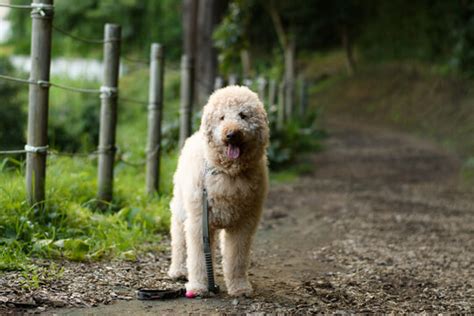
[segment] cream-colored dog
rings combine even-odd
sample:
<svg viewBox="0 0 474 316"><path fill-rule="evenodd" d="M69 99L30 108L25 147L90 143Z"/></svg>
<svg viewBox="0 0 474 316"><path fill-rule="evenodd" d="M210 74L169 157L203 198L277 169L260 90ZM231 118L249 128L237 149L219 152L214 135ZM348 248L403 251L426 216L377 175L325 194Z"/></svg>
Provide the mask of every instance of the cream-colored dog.
<svg viewBox="0 0 474 316"><path fill-rule="evenodd" d="M207 278L203 248L202 223L202 194L204 185L208 193L211 245L214 256L218 230L222 230L220 235L224 277L228 293L234 296L252 294L252 287L248 280L247 272L249 264L250 247L260 219L268 185L266 150L269 140L269 131L266 114L263 105L256 94L247 88L239 86L230 86L215 91L210 97L204 109L200 130L189 138L182 149L174 179L174 187L173 198L170 205L172 213L171 232L172 260L168 275L173 278L188 277L186 289L200 295L207 293Z"/></svg>

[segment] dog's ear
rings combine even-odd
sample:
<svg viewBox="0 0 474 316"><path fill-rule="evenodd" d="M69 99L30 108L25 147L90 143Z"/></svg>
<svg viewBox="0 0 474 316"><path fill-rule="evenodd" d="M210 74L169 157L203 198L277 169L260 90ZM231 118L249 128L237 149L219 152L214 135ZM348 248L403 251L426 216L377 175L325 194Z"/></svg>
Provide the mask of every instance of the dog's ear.
<svg viewBox="0 0 474 316"><path fill-rule="evenodd" d="M269 127L269 123L266 111L265 110L262 103L261 102L257 108L256 112L257 110L258 123L260 127L259 140L265 147L268 146L269 142L270 132Z"/></svg>
<svg viewBox="0 0 474 316"><path fill-rule="evenodd" d="M209 111L210 105L206 104L203 109L203 113L201 119L200 131L206 138L208 142L211 142L213 137L213 128L212 124L213 120L212 117L210 109Z"/></svg>

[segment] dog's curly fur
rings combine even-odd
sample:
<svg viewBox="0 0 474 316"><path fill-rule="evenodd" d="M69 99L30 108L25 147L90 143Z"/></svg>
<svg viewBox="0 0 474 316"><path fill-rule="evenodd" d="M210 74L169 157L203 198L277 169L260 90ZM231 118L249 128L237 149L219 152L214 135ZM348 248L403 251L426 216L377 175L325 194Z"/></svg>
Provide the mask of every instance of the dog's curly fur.
<svg viewBox="0 0 474 316"><path fill-rule="evenodd" d="M202 230L202 190L204 184L207 190L210 209L210 228L212 249L215 254L217 232L221 230L221 250L223 257L223 265L224 277L228 293L234 296L252 294L252 287L248 280L247 272L249 264L250 247L261 216L263 204L268 188L268 176L266 150L269 140L269 131L267 117L262 103L254 92L243 86L230 86L215 91L210 97L204 109L200 130L189 138L182 149L174 179L174 187L173 198L170 204L172 213L171 231L172 260L169 272L170 278L188 277L187 289L201 295L207 293L207 278L203 251ZM229 145L239 149L238 157L229 156ZM239 135L236 143L229 142L229 135Z"/></svg>

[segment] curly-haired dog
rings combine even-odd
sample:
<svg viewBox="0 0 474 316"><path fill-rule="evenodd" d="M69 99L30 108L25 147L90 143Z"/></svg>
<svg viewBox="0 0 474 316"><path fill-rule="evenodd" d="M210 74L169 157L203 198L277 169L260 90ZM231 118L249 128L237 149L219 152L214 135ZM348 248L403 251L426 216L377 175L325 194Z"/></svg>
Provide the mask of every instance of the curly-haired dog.
<svg viewBox="0 0 474 316"><path fill-rule="evenodd" d="M249 264L250 247L260 219L268 185L268 176L266 150L269 140L269 131L266 113L262 104L257 95L246 87L230 86L215 91L210 97L204 109L200 130L189 138L182 149L174 179L174 187L173 198L170 205L172 213L171 232L172 261L169 271L170 278L188 277L187 290L201 295L207 293L207 277L203 250L202 227L202 190L204 185L208 192L211 245L215 254L217 231L222 230L220 235L224 277L228 293L235 296L252 294L252 287L248 280L247 272Z"/></svg>

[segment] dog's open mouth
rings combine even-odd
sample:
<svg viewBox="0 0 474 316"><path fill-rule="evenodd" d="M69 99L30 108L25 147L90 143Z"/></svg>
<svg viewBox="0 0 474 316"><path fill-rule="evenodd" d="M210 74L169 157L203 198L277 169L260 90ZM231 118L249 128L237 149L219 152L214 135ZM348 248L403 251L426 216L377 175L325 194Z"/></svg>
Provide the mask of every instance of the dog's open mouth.
<svg viewBox="0 0 474 316"><path fill-rule="evenodd" d="M232 144L228 144L226 150L226 154L228 159L234 160L239 158L241 153L241 150L239 146Z"/></svg>

